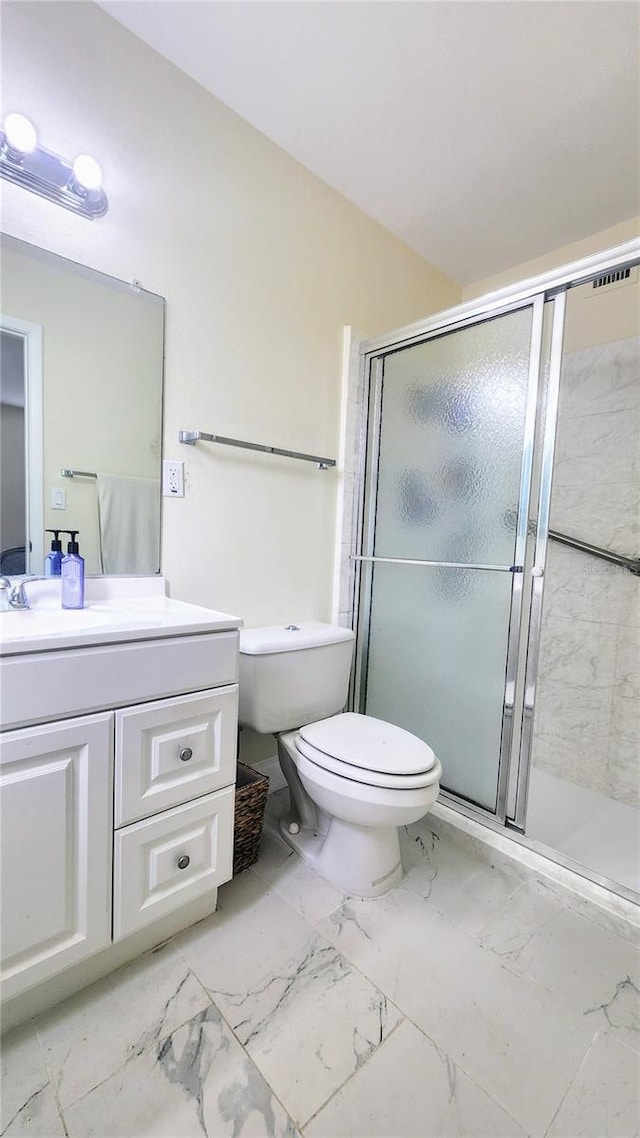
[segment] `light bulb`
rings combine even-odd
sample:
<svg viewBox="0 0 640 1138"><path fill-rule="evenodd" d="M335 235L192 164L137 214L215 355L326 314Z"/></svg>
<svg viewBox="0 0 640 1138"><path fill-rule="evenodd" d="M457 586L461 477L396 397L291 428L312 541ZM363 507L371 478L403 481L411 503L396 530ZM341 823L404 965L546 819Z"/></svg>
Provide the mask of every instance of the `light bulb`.
<svg viewBox="0 0 640 1138"><path fill-rule="evenodd" d="M94 191L100 188L102 181L102 172L100 167L96 160L89 156L84 154L78 156L73 163L73 173L75 180L80 187L87 191Z"/></svg>
<svg viewBox="0 0 640 1138"><path fill-rule="evenodd" d="M17 113L10 113L6 118L4 124L4 131L6 142L11 149L20 154L27 154L32 152L36 149L37 137L35 129L31 122L24 115Z"/></svg>

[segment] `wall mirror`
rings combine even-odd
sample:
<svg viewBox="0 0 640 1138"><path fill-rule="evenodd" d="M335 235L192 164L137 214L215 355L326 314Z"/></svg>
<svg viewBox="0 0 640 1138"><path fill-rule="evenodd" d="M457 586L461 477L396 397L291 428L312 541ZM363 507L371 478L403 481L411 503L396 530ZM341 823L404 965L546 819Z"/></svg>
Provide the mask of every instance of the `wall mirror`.
<svg viewBox="0 0 640 1138"><path fill-rule="evenodd" d="M52 535L44 530L77 530L86 573L151 574L160 570L160 492L164 335L164 299L157 295L4 235L0 243L2 263L2 293L0 319L0 427L1 431L0 574L9 575L24 572L41 574ZM62 532L63 551L68 539Z"/></svg>

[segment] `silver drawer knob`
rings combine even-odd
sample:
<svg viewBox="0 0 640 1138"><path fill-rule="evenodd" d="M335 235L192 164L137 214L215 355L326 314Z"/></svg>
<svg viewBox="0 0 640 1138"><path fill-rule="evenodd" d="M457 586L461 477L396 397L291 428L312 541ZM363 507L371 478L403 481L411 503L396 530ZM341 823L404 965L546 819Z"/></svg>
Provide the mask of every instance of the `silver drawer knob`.
<svg viewBox="0 0 640 1138"><path fill-rule="evenodd" d="M178 868L182 870L187 868L190 863L190 857L187 855L183 855L178 858L177 863Z"/></svg>
<svg viewBox="0 0 640 1138"><path fill-rule="evenodd" d="M193 752L190 747L183 747L179 753L179 757L181 761L186 762L192 758Z"/></svg>

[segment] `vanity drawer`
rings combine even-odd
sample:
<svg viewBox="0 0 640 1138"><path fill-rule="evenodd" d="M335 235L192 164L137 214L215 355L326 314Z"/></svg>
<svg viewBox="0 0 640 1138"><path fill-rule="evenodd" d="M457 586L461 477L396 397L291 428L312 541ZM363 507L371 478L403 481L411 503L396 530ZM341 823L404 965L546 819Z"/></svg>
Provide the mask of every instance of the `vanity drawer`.
<svg viewBox="0 0 640 1138"><path fill-rule="evenodd" d="M234 786L229 787L117 831L114 836L114 941L120 940L218 887L232 877L233 843Z"/></svg>
<svg viewBox="0 0 640 1138"><path fill-rule="evenodd" d="M115 826L120 827L234 783L236 767L238 686L232 685L207 692L154 702L116 712Z"/></svg>
<svg viewBox="0 0 640 1138"><path fill-rule="evenodd" d="M0 659L0 708L3 730L119 707L135 705L161 696L168 698L238 682L238 631L186 636L179 635L147 640L99 645L77 649L32 652Z"/></svg>

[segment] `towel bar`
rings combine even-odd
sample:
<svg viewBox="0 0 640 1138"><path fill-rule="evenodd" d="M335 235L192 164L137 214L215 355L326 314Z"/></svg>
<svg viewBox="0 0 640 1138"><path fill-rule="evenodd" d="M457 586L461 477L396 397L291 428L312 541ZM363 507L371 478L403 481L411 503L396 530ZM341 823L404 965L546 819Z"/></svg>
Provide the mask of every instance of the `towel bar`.
<svg viewBox="0 0 640 1138"><path fill-rule="evenodd" d="M315 463L319 469L326 469L336 466L336 460L304 453L245 441L199 431L189 431L179 430L179 442L189 445L194 445L198 441L205 441L278 455Z"/></svg>

